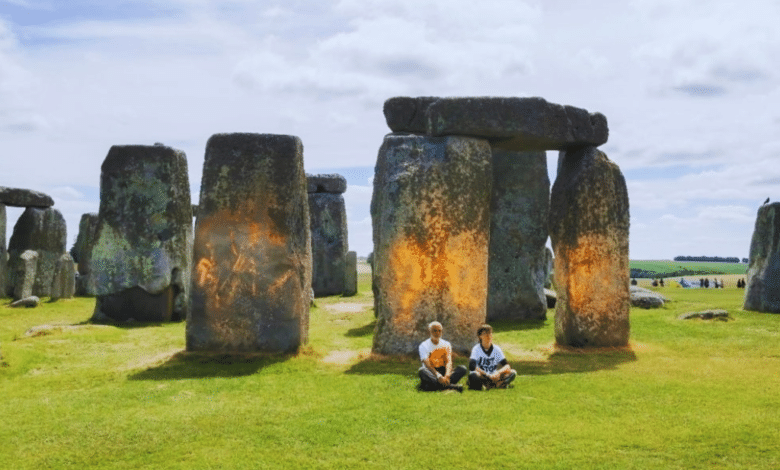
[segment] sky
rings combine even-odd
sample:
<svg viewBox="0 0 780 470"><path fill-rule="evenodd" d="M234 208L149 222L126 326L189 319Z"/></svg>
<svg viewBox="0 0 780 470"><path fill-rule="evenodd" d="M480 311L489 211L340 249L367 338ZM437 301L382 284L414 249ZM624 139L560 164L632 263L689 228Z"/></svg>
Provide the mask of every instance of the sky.
<svg viewBox="0 0 780 470"><path fill-rule="evenodd" d="M630 259L670 259L679 255L748 257L757 210L767 197L780 201L780 93L780 3L775 0L606 0L602 1L524 0L283 0L114 0L0 0L0 186L34 189L51 195L67 222L68 249L76 239L81 213L98 212L100 167L111 145L163 143L186 152L193 202L197 204L206 140L215 133L248 132L298 135L304 144L304 165L307 173L342 173L349 183L345 194L350 248L363 257L372 251L370 203L376 154L388 130L381 107L392 96L535 96L605 114L609 124L609 141L600 148L625 174L630 202ZM8 208L7 238L22 209ZM548 152L548 172L554 182L558 152Z"/></svg>

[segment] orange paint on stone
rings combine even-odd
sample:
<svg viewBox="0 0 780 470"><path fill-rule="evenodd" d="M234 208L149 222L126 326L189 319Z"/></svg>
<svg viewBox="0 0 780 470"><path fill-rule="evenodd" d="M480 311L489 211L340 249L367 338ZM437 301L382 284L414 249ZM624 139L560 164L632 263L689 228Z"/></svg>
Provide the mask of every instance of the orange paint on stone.
<svg viewBox="0 0 780 470"><path fill-rule="evenodd" d="M468 232L453 236L441 229L433 236L429 236L429 243L420 243L412 237L396 241L390 248L388 258L389 284L386 290L389 303L397 306L392 321L395 330L413 334L416 327L416 307L426 296L433 300L451 301L459 311L469 312L484 308L487 289L487 243L476 243L473 233ZM471 322L468 315L457 315L457 322L469 326Z"/></svg>
<svg viewBox="0 0 780 470"><path fill-rule="evenodd" d="M568 249L561 259L568 259L569 271L566 278L569 298L568 303L572 311L591 316L614 315L615 311L625 300L617 289L624 284L628 286L628 265L622 260L617 258L609 248L613 247L614 243L599 235L580 236L577 246Z"/></svg>
<svg viewBox="0 0 780 470"><path fill-rule="evenodd" d="M214 311L219 311L222 305L231 305L236 298L243 296L255 296L279 283L264 285L277 280L262 275L263 260L273 259L286 252L286 237L271 226L269 218L264 214L259 221L252 217L253 213L244 213L240 210L231 211L224 209L198 220L196 239L204 241L205 253L198 253L199 259L196 259L196 281L199 287L205 291L206 296ZM229 243L229 256L224 256L224 251L219 257L215 251L219 247L223 247ZM282 273L281 277L285 280L289 277L288 273Z"/></svg>

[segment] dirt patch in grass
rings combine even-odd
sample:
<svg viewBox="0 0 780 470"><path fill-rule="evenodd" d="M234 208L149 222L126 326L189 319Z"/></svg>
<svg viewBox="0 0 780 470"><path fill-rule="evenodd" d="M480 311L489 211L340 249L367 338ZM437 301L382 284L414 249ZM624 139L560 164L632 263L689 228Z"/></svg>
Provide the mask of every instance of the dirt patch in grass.
<svg viewBox="0 0 780 470"><path fill-rule="evenodd" d="M370 304L358 303L340 302L335 304L324 305L325 309L334 314L339 313L357 313L370 306Z"/></svg>
<svg viewBox="0 0 780 470"><path fill-rule="evenodd" d="M538 361L546 360L552 352L552 351L536 349L532 350L524 349L510 345L506 345L503 349L506 355L516 360L523 361L531 360Z"/></svg>
<svg viewBox="0 0 780 470"><path fill-rule="evenodd" d="M45 324L32 327L25 332L24 337L33 337L44 336L67 331L84 330L93 329L108 328L108 325L87 324L83 325L59 324Z"/></svg>
<svg viewBox="0 0 780 470"><path fill-rule="evenodd" d="M357 361L367 358L371 353L370 349L366 348L367 349L355 350L341 350L331 351L329 354L322 358L322 362L330 364L344 365L348 365Z"/></svg>

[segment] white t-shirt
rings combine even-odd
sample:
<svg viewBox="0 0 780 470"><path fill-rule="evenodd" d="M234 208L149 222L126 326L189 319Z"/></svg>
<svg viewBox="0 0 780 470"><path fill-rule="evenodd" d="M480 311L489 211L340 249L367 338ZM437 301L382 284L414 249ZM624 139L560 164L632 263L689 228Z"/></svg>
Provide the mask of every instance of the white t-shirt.
<svg viewBox="0 0 780 470"><path fill-rule="evenodd" d="M477 343L472 349L470 359L476 361L476 366L489 374L494 373L498 367L500 362L505 359L505 357L500 347L494 344L493 343L487 353L483 350L481 344Z"/></svg>
<svg viewBox="0 0 780 470"><path fill-rule="evenodd" d="M423 361L428 358L433 368L446 367L447 359L451 357L451 344L447 341L440 338L437 344L433 344L432 340L429 338L420 344L419 348L420 360Z"/></svg>

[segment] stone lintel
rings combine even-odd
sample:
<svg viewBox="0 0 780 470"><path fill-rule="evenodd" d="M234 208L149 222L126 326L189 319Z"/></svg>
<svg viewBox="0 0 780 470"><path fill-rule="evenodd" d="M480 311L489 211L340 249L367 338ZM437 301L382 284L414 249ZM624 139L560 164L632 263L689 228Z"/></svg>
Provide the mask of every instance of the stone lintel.
<svg viewBox="0 0 780 470"><path fill-rule="evenodd" d="M347 191L347 183L344 176L337 174L316 174L314 175L306 174L307 184L307 193L324 193L341 194Z"/></svg>
<svg viewBox="0 0 780 470"><path fill-rule="evenodd" d="M607 117L600 113L589 113L586 109L550 103L540 97L466 97L462 98L406 97L394 97L385 102L384 111L388 125L395 132L409 132L434 136L453 135L473 136L488 139L494 147L499 147L509 150L563 150L574 147L603 145L608 139Z"/></svg>
<svg viewBox="0 0 780 470"><path fill-rule="evenodd" d="M51 196L37 191L26 189L4 187L0 187L0 203L14 207L24 207L47 208L53 206L54 202Z"/></svg>

